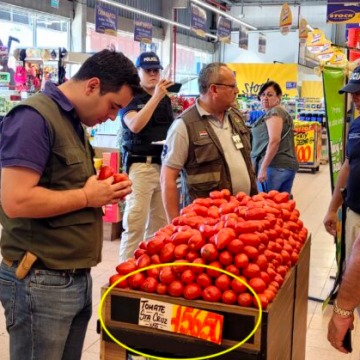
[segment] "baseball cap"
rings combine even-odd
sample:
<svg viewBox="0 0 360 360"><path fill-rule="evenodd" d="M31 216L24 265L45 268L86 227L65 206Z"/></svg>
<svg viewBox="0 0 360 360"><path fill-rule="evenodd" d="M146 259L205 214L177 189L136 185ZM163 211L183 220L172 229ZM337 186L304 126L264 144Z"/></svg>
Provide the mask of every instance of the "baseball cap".
<svg viewBox="0 0 360 360"><path fill-rule="evenodd" d="M352 73L349 81L347 85L346 85L341 89L339 90L339 94L348 93L354 93L360 91L360 66L358 66L358 67L354 69L353 73Z"/></svg>
<svg viewBox="0 0 360 360"><path fill-rule="evenodd" d="M136 68L149 69L163 69L163 68L160 63L160 60L156 53L152 52L145 52L141 54L140 54L136 61L136 65L135 63Z"/></svg>

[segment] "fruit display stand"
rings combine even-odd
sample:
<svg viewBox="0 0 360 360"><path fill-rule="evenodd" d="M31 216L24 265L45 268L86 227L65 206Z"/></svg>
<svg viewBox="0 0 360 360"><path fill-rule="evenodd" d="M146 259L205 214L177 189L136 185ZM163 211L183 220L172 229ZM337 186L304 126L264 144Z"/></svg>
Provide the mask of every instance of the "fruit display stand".
<svg viewBox="0 0 360 360"><path fill-rule="evenodd" d="M220 352L235 345L248 336L254 328L257 322L259 314L258 309L195 300L191 301L183 298L177 298L166 295L151 294L139 291L114 288L105 300L102 312L105 326L114 337L127 346L141 352L151 355L169 358L188 358L201 357ZM275 299L263 313L261 323L254 335L238 348L216 358L225 359L301 360L305 359L307 316L307 302L309 279L309 269L311 238L309 237L301 250L297 264L290 269ZM141 299L147 299L209 311L224 316L221 345L216 344L193 337L138 325ZM126 360L128 351L114 342L101 328L101 360ZM109 288L106 284L102 289L102 295Z"/></svg>

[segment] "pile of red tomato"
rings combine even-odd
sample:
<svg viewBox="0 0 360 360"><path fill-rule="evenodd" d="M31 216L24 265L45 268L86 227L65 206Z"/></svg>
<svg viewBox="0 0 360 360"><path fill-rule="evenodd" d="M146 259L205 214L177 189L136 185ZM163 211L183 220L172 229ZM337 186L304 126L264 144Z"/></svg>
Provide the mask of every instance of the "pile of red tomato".
<svg viewBox="0 0 360 360"><path fill-rule="evenodd" d="M294 200L289 200L289 194L272 191L268 193L260 193L251 197L242 192L233 197L228 190L210 192L210 198L199 198L181 211L181 216L175 218L172 223L159 230L148 242L143 241L135 252L134 257L116 267L117 273L110 278L110 284L129 273L153 264L170 263L190 263L207 265L224 270L237 276L250 285L258 295L264 310L275 298L289 269L298 262L300 251L307 238L308 232L299 218L299 214ZM119 283L116 287L134 289L152 293L165 294L176 297L184 297L190 300L201 299L213 302L220 302L248 307L258 307L256 299L242 282L219 271L195 266L175 265L152 269L132 275Z"/></svg>

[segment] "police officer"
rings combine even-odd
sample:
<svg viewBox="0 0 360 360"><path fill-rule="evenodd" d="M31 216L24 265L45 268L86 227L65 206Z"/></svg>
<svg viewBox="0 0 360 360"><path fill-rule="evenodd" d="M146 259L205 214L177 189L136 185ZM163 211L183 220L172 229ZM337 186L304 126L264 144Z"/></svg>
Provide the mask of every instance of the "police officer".
<svg viewBox="0 0 360 360"><path fill-rule="evenodd" d="M123 163L130 178L133 182L132 193L126 200L123 222L124 231L122 235L120 247L120 261L124 261L132 256L139 243L144 239L148 239L160 228L166 224L166 218L161 197L160 181L159 177L160 173L162 145L154 143L165 140L167 132L173 120L173 116L170 98L167 95L167 88L174 83L166 79L160 80L160 72L162 68L158 56L153 52L144 52L138 57L136 64L139 74L143 93L135 97L131 103L120 112L123 129L122 144Z"/></svg>

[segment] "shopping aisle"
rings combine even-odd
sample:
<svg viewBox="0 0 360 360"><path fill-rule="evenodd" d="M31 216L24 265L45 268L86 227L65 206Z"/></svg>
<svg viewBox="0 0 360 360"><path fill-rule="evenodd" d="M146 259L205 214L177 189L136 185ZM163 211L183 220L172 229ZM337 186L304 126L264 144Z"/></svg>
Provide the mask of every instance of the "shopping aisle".
<svg viewBox="0 0 360 360"><path fill-rule="evenodd" d="M325 232L322 222L327 206L330 200L330 179L328 166L321 166L320 172L314 175L309 173L302 173L297 175L294 187L294 196L297 202L297 206L301 213L301 218L312 234L313 238L311 253L310 288L309 292L311 296L322 298L326 296L333 280L330 279L330 275L335 274L336 269L335 260L335 248L332 237ZM327 326L332 310L330 306L322 315L321 304L309 300L308 307L307 360L319 360L319 358L330 360L346 359L351 360L360 360L360 328L356 322L353 341L354 353L350 356L344 355L332 349L326 340ZM85 342L83 360L100 360L100 347L99 337L96 331L96 324L98 307L100 300L100 288L114 272L118 259L119 242L104 242L103 262L96 268L92 272L94 280L93 301L93 316L90 323ZM0 360L9 360L8 351L8 337L6 332L4 315L1 310L0 317Z"/></svg>

